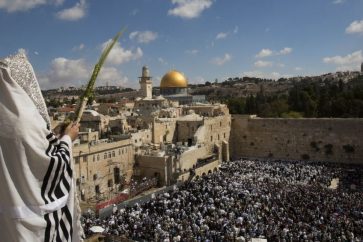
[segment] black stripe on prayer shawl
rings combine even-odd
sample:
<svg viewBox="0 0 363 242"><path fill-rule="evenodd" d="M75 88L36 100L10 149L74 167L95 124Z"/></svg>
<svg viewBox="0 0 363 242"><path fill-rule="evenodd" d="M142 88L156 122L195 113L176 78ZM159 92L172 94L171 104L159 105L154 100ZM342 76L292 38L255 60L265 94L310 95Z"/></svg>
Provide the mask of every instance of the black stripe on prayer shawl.
<svg viewBox="0 0 363 242"><path fill-rule="evenodd" d="M46 150L46 154L49 158L50 156L50 164L46 173L45 177L44 177L42 186L41 190L41 194L45 204L48 204L49 202L48 196L46 196L46 190L48 186L50 177L54 166L55 160L50 154L52 148L54 150L56 147L52 145L57 141L56 137L54 140L53 138L55 137L51 132L48 136L47 134L47 138L49 142L48 148Z"/></svg>
<svg viewBox="0 0 363 242"><path fill-rule="evenodd" d="M72 239L73 231L72 220L73 222L72 216L67 206L62 209L64 213L69 224L70 230L71 239Z"/></svg>
<svg viewBox="0 0 363 242"><path fill-rule="evenodd" d="M45 194L48 182L49 182L49 178L54 165L55 161L53 157L51 157L50 164L45 176L45 178L44 178L41 190L41 195L46 205L47 204L49 203L49 201L46 197L46 194Z"/></svg>
<svg viewBox="0 0 363 242"><path fill-rule="evenodd" d="M58 154L55 154L57 162L58 163L56 169L54 173L53 181L51 183L50 189L49 189L48 193L48 197L53 203L54 199L52 195L56 185L58 178L61 174L61 173L62 159Z"/></svg>
<svg viewBox="0 0 363 242"><path fill-rule="evenodd" d="M41 193L43 200L47 204L56 199L58 199L65 195L64 192L70 193L72 178L71 159L68 144L57 139L51 132L47 137L49 144L45 154L50 158L50 163L42 184ZM46 242L52 242L56 241L65 242L63 241L71 242L73 230L72 225L72 216L67 205L59 210L43 215L47 225L46 226L44 240Z"/></svg>
<svg viewBox="0 0 363 242"><path fill-rule="evenodd" d="M48 192L45 188L45 192L47 193L48 200L53 201L63 196L64 194L69 192L70 188L70 184L72 180L72 170L70 166L70 160L71 158L69 154L68 147L67 143L61 141L55 147L51 153L51 155L54 159L54 164L51 169L52 179L51 183L49 178L48 183L45 185L49 188ZM60 192L62 184L66 189L66 191ZM68 176L65 175L66 172Z"/></svg>
<svg viewBox="0 0 363 242"><path fill-rule="evenodd" d="M50 238L50 232L52 225L51 227L51 223L50 218L49 219L50 214L46 214L44 215L44 219L45 219L47 224L45 232L44 241L46 242L51 241Z"/></svg>
<svg viewBox="0 0 363 242"><path fill-rule="evenodd" d="M63 220L60 221L60 226L62 230L63 234L68 241L69 236L68 232Z"/></svg>
<svg viewBox="0 0 363 242"><path fill-rule="evenodd" d="M72 217L67 206L66 206L61 209L61 216L56 215L54 219L56 220L56 231L55 229L56 234L54 234L55 241L60 242L68 241L71 242L72 240L73 229L72 226Z"/></svg>

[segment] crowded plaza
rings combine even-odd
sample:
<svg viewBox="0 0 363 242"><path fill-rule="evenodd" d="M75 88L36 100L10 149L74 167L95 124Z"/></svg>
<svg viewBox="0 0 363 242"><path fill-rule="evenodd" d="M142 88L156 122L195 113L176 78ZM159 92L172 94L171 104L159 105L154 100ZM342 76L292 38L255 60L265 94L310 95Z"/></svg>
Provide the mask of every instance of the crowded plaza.
<svg viewBox="0 0 363 242"><path fill-rule="evenodd" d="M82 223L86 236L92 236L91 226L99 226L104 229L103 234L117 236L137 241L250 241L254 238L270 241L363 241L363 167L351 165L305 161L257 160L239 158L239 160L223 163L218 171L200 177L196 177L192 180L178 185L173 190L159 194L146 202L127 207L114 210L112 215L102 219L89 214L84 215Z"/></svg>

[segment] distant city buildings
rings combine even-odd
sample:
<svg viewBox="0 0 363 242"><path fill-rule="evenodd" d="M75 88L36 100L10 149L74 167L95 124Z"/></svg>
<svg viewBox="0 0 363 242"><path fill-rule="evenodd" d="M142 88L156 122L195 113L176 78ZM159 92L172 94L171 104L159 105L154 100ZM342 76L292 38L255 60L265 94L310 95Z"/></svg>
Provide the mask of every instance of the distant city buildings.
<svg viewBox="0 0 363 242"><path fill-rule="evenodd" d="M170 185L178 182L190 180L197 176L217 171L221 161L229 161L229 140L231 129L231 117L227 105L216 103L206 103L204 93L215 93L215 95L245 96L257 93L263 88L264 92L274 92L285 93L294 82L300 82L304 77L297 77L279 80L275 82L255 82L250 78L242 79L232 79L223 84L218 83L197 87L191 92L187 80L183 74L177 71L173 70L165 74L161 80L159 87L160 92L153 93L153 83L149 68L144 66L139 78L140 90L122 93L111 91L97 97L88 107L81 119L81 131L73 153L75 164L75 177L77 181L77 187L82 201L95 202L108 200L123 191L127 193L130 182L145 179L157 179L159 186ZM66 93L73 93L80 90L70 89L51 96L68 100L68 104L57 108L52 108L50 113L53 118L54 125L71 117L76 105L77 95L67 96ZM336 72L310 78L321 83L342 81L347 82L361 74L360 72ZM116 90L112 87L103 87L98 90ZM103 102L102 99L113 102Z"/></svg>
<svg viewBox="0 0 363 242"><path fill-rule="evenodd" d="M160 84L160 95L153 95L152 82L149 69L145 66L139 79L140 90L131 97L122 102L104 103L93 102L84 113L81 120L81 131L73 152L75 163L75 177L77 181L77 187L82 201L95 202L108 200L115 196L122 191L127 192L130 182L145 179L157 179L159 186L169 185L182 181L190 180L197 176L213 172L217 170L222 161L229 161L229 141L231 122L231 116L226 105L205 103L205 98L193 99L193 95L188 93L188 83L186 79L180 72L172 71L167 73L163 78ZM57 108L52 116L59 120L65 120L68 114L63 110L73 111L75 106ZM203 102L195 102L199 99Z"/></svg>

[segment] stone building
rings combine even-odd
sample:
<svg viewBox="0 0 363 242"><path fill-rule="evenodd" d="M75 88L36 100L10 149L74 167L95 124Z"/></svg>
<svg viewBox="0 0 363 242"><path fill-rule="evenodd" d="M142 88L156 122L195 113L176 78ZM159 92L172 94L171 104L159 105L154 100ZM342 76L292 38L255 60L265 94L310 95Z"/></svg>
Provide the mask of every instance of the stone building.
<svg viewBox="0 0 363 242"><path fill-rule="evenodd" d="M131 178L138 179L158 177L159 185L169 185L217 170L222 161L229 161L229 141L231 122L231 116L226 105L201 103L197 105L193 100L193 96L188 94L188 83L186 79L181 73L174 71L168 72L161 81L160 85L162 96L152 96L152 81L148 68L144 66L140 80L140 96L135 99L134 103L126 108L123 104L105 104L95 106L103 115L94 110L86 110L81 120L81 143L74 148L74 152L77 187L83 200L109 199L122 188L123 181L128 182ZM99 137L108 139L99 139Z"/></svg>
<svg viewBox="0 0 363 242"><path fill-rule="evenodd" d="M140 90L142 97L149 99L153 98L152 97L152 82L148 67L146 66L145 65L142 69L142 75L143 76L139 77L140 88L141 86Z"/></svg>
<svg viewBox="0 0 363 242"><path fill-rule="evenodd" d="M188 82L186 78L185 78L183 74L175 70L172 70L165 74L162 78L160 84L160 94L165 96L176 95L184 95L184 96L188 95Z"/></svg>
<svg viewBox="0 0 363 242"><path fill-rule="evenodd" d="M123 184L129 182L130 179L133 173L134 157L134 148L131 139L126 139L115 142L108 142L104 140L97 140L91 143L78 145L73 148L73 154L75 166L74 169L78 193L83 201L92 201L110 199L115 193L119 192Z"/></svg>
<svg viewBox="0 0 363 242"><path fill-rule="evenodd" d="M150 133L145 132L137 134L134 145L137 149L135 173L140 177L160 177L160 185L169 185L182 180L190 179L194 176L214 171L223 160L229 160L229 146L228 142L230 131L231 118L228 109L225 105L217 104L200 104L196 105L193 101L193 96L188 94L188 83L184 75L179 72L174 70L165 74L160 83L160 92L162 96L158 96L150 98L146 95L135 100L134 111L138 114L137 119L140 125L135 128L139 129L150 129ZM144 66L143 73L140 82L140 90L144 90L145 82L141 81L146 79L151 82L148 72ZM140 145L141 140L145 141Z"/></svg>
<svg viewBox="0 0 363 242"><path fill-rule="evenodd" d="M172 70L165 74L161 80L160 85L160 94L164 97L170 100L178 101L180 105L186 105L198 102L205 102L205 96L201 95L195 96L189 94L188 91L188 82L184 75L182 73L175 70Z"/></svg>
<svg viewBox="0 0 363 242"><path fill-rule="evenodd" d="M181 114L185 112L189 114L169 117L154 117L152 125L152 140L136 157L136 168L140 177L153 177L155 176L160 178L160 185L169 185L179 181L190 179L194 176L199 176L216 170L221 162L229 160L229 144L228 142L230 134L231 117L225 105L205 105L201 106L195 106L196 110L191 106L186 107L179 110ZM196 111L202 113L197 115Z"/></svg>

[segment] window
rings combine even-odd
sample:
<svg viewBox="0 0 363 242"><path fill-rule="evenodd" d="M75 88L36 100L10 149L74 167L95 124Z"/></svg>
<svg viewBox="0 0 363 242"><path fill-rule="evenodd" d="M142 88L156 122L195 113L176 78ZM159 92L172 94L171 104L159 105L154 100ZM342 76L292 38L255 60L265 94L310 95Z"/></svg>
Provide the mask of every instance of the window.
<svg viewBox="0 0 363 242"><path fill-rule="evenodd" d="M111 158L111 152L108 152L108 158Z"/></svg>
<svg viewBox="0 0 363 242"><path fill-rule="evenodd" d="M79 157L76 157L75 159L75 163L79 163Z"/></svg>
<svg viewBox="0 0 363 242"><path fill-rule="evenodd" d="M118 154L119 155L121 155L121 149L117 150L119 151Z"/></svg>
<svg viewBox="0 0 363 242"><path fill-rule="evenodd" d="M95 188L95 192L96 194L100 194L100 189L99 185L96 185Z"/></svg>
<svg viewBox="0 0 363 242"><path fill-rule="evenodd" d="M222 126L222 122L220 122L220 128Z"/></svg>
<svg viewBox="0 0 363 242"><path fill-rule="evenodd" d="M87 156L83 156L83 162L87 162Z"/></svg>
<svg viewBox="0 0 363 242"><path fill-rule="evenodd" d="M108 186L109 188L113 186L113 181L114 180L110 179L108 181Z"/></svg>
<svg viewBox="0 0 363 242"><path fill-rule="evenodd" d="M104 155L104 159L107 159L107 153L105 151Z"/></svg>
<svg viewBox="0 0 363 242"><path fill-rule="evenodd" d="M226 133L224 133L224 138L226 138Z"/></svg>
<svg viewBox="0 0 363 242"><path fill-rule="evenodd" d="M112 157L115 157L115 151L112 151Z"/></svg>
<svg viewBox="0 0 363 242"><path fill-rule="evenodd" d="M211 138L211 141L213 141L213 136L209 137Z"/></svg>
<svg viewBox="0 0 363 242"><path fill-rule="evenodd" d="M218 140L220 140L220 135L218 133Z"/></svg>
<svg viewBox="0 0 363 242"><path fill-rule="evenodd" d="M96 159L96 156L94 154L93 157L93 163Z"/></svg>
<svg viewBox="0 0 363 242"><path fill-rule="evenodd" d="M97 156L97 161L101 160L100 159L99 153Z"/></svg>
<svg viewBox="0 0 363 242"><path fill-rule="evenodd" d="M124 149L122 149L122 154L124 154Z"/></svg>

